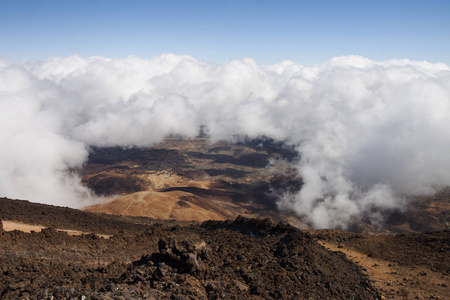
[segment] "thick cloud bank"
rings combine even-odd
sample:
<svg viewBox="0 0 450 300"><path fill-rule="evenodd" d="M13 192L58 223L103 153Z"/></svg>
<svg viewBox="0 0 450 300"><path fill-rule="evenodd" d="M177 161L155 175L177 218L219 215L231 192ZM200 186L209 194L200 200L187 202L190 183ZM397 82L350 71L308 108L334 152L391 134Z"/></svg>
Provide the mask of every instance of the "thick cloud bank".
<svg viewBox="0 0 450 300"><path fill-rule="evenodd" d="M81 166L86 159L88 146L147 146L158 142L168 134L177 133L193 138L198 132L200 125L206 125L213 139L231 139L234 135L267 136L294 144L301 156L298 168L305 187L296 195L284 195L278 206L306 216L316 227L335 227L344 224L354 216L380 208L400 207L403 195L433 193L433 189L450 184L450 69L447 65L399 60L376 62L362 57L352 56L334 58L320 66L307 67L291 62L268 66L260 66L252 59L234 60L221 65L206 63L190 57L166 54L147 60L132 56L114 60L101 57L82 58L78 56L50 58L42 62L18 62L0 59L0 136L2 140L0 151L0 195L46 203L79 207L89 202L90 192L80 185L80 179L72 170Z"/></svg>

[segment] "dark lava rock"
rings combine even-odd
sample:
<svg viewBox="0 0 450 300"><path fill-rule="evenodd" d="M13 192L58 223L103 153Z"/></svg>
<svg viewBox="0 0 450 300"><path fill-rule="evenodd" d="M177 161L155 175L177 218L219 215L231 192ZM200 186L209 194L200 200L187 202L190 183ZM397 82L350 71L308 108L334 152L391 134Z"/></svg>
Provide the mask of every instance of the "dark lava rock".
<svg viewBox="0 0 450 300"><path fill-rule="evenodd" d="M0 236L0 299L119 299L320 299L377 299L380 295L357 266L346 259L344 255L328 251L317 243L310 234L284 224L275 225L267 219L252 219L240 217L232 221L196 223L158 223L145 225L145 231L130 219L108 219L111 225L121 229L124 223L130 225L121 233L117 233L109 238L103 238L93 234L74 236L49 228L40 232L26 233L17 231L3 232ZM51 224L57 210L68 216L76 213L38 205L39 211L34 214L47 224ZM75 227L82 223L95 225L91 228L99 231L102 227L94 224L105 220L103 215L83 213L75 215L81 218L75 222ZM2 209L2 218L9 219L20 214L16 212L8 215L8 209ZM26 206L28 202L20 202L20 208ZM8 203L11 210L14 205L13 201Z"/></svg>

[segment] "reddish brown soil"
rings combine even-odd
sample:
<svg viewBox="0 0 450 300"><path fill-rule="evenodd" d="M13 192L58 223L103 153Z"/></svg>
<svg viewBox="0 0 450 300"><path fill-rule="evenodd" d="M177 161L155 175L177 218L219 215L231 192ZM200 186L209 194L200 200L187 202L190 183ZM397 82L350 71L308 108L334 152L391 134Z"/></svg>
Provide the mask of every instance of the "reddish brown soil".
<svg viewBox="0 0 450 300"><path fill-rule="evenodd" d="M235 218L239 215L251 215L269 211L276 211L276 195L278 191L295 191L301 187L301 179L295 175L289 162L296 155L291 149L269 140L232 144L221 143L211 144L206 138L198 138L190 140L175 138L167 138L163 143L152 148L134 148L130 149L114 148L93 148L88 161L81 171L84 184L96 193L108 197L106 202L84 208L85 211L106 213L120 215L148 216L158 219L191 220L198 221L213 220L223 220ZM266 168L270 161L274 162L273 169Z"/></svg>
<svg viewBox="0 0 450 300"><path fill-rule="evenodd" d="M294 193L301 189L302 181L295 171L296 154L293 149L269 139L247 140L235 144L219 143L212 144L206 138L186 139L172 137L166 139L160 144L152 148L98 148L92 149L88 161L80 172L84 183L99 195L113 196L114 199L101 204L85 208L86 211L123 215L148 216L158 219L191 220L202 221L211 219L220 220L234 218L239 215L256 216L266 216L302 227L307 226L297 216L282 214L276 209L277 194L288 192ZM386 222L377 228L371 227L369 223L359 220L352 227L353 231L395 233L432 231L450 229L450 187L433 196L409 198L409 205L401 211L382 212ZM271 168L265 166L270 162Z"/></svg>
<svg viewBox="0 0 450 300"><path fill-rule="evenodd" d="M27 233L19 231L4 231L0 221L0 299L296 299L450 299L449 286L450 238L448 228L450 206L450 189L445 189L433 197L412 198L407 211L386 212L386 223L377 228L363 221L351 225L353 232L332 230L302 231L295 228L307 228L298 217L276 211L276 193L283 191L297 192L303 184L290 163L296 154L273 141L247 141L233 145L221 143L213 145L201 138L192 140L169 138L153 149L94 149L81 173L84 183L100 195L121 196L109 202L88 208L88 212L15 200L0 198L0 220L40 226ZM60 230L75 230L86 234L74 236ZM293 225L276 225L261 216ZM268 161L275 161L273 169L264 168ZM237 215L256 216L260 219L242 218ZM216 220L237 219L233 222ZM108 215L97 212L108 212L116 215ZM216 219L201 223L187 220L202 221ZM413 231L431 231L419 234Z"/></svg>
<svg viewBox="0 0 450 300"><path fill-rule="evenodd" d="M322 230L320 231L311 231L312 235L319 239L321 244L333 251L338 251L343 253L351 260L360 265L383 295L389 299L450 299L449 281L450 269L450 231L443 231L394 235L365 235L333 230Z"/></svg>
<svg viewBox="0 0 450 300"><path fill-rule="evenodd" d="M418 232L441 230L445 229L450 230L450 188L448 187L441 190L436 194L428 197L415 197L411 199L406 211L403 213L398 213L390 216L387 222L389 225L407 229L411 231L420 231Z"/></svg>
<svg viewBox="0 0 450 300"><path fill-rule="evenodd" d="M68 229L80 228L80 224L85 224L84 228L95 234L114 233L111 238L105 239L92 234L74 236L49 228L39 232L1 231L0 236L0 294L2 299L114 299L249 299L376 299L379 295L359 267L348 260L341 254L328 251L317 243L309 234L288 225L275 225L268 220L249 219L240 217L234 221L211 221L203 223L161 222L139 219L125 219L14 200L2 199L0 218L4 220L26 221L37 220L42 224L53 226L63 225ZM63 220L77 220L73 226Z"/></svg>

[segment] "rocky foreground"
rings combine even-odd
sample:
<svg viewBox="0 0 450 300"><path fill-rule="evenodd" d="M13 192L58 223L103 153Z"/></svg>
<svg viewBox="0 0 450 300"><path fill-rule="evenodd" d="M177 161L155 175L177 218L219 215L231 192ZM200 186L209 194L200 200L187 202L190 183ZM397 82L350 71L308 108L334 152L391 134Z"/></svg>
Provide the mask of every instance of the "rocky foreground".
<svg viewBox="0 0 450 300"><path fill-rule="evenodd" d="M239 217L230 221L184 222L155 220L147 218L113 216L2 198L0 202L0 220L42 225L43 230L29 232L0 230L0 299L294 299L444 299L448 298L448 275L450 271L450 231L423 234L408 234L396 236L370 236L334 230L318 231L303 231L286 224L275 224L267 219L254 219ZM420 270L422 275L409 281L391 282L392 288L379 285L367 271L353 261L346 250L363 252L363 257L388 261L393 265ZM321 242L337 245L345 253L328 250ZM71 235L61 229L81 231L82 235ZM423 281L431 277L436 279L430 282ZM416 284L416 290L409 289Z"/></svg>
<svg viewBox="0 0 450 300"><path fill-rule="evenodd" d="M110 200L79 210L0 198L0 299L385 299L450 299L449 285L450 261L450 233L447 229L450 209L450 188L444 189L434 196L412 198L406 211L388 211L384 213L385 222L376 227L363 218L350 226L352 232L332 230L309 230L303 218L277 210L276 202L280 193L294 193L301 189L302 181L295 170L296 152L284 144L265 139L213 144L203 137L190 140L173 137L152 148L92 148L87 163L79 171L84 184L96 194Z"/></svg>
<svg viewBox="0 0 450 300"><path fill-rule="evenodd" d="M240 217L233 221L209 221L201 223L161 222L140 219L128 220L62 208L34 204L27 202L1 199L1 220L14 219L21 221L40 220L48 226L54 225L39 232L2 231L0 237L1 244L0 253L0 294L2 299L230 299L327 299L377 299L380 295L357 265L348 260L344 255L329 251L317 243L311 235L288 225L275 225L268 220L252 219ZM54 228L68 227L71 219L76 219L89 234L73 236ZM111 235L106 238L95 235L100 233ZM69 229L80 229L78 224ZM102 230L106 222L108 230Z"/></svg>

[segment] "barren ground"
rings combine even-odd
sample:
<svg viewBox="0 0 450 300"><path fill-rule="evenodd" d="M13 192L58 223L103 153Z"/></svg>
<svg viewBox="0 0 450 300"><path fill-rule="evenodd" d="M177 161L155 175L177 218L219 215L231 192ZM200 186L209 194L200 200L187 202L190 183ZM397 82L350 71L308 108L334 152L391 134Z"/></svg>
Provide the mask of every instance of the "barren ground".
<svg viewBox="0 0 450 300"><path fill-rule="evenodd" d="M282 191L296 192L301 188L302 182L295 172L295 152L281 144L268 140L246 141L232 145L221 143L211 144L204 138L189 140L169 138L156 147L139 149L105 148L93 149L86 165L80 170L84 184L108 200L103 203L88 207L83 211L16 200L0 198L0 299L386 299L449 299L450 247L449 215L450 207L450 189L445 189L432 197L417 197L411 200L407 211L386 212L386 222L377 228L361 219L351 226L351 231L327 230L309 230L300 217L276 210L276 195Z"/></svg>
<svg viewBox="0 0 450 300"><path fill-rule="evenodd" d="M414 233L390 236L366 235L334 230L303 231L284 224L275 225L269 220L239 218L234 221L209 221L205 223L155 220L146 218L120 217L91 213L16 200L0 199L0 217L7 226L0 234L0 294L2 299L49 299L53 296L58 299L153 299L228 299L303 299L383 299L446 299L450 296L448 287L450 232ZM18 224L23 230L25 225L45 224L31 229L29 233L11 229ZM80 235L69 235L72 231L85 232Z"/></svg>
<svg viewBox="0 0 450 300"><path fill-rule="evenodd" d="M365 274L367 274L372 281L374 286L379 289L382 295L389 299L446 299L450 296L450 292L448 288L449 279L448 272L433 271L427 267L419 265L403 265L392 261L376 258L371 255L358 251L351 247L347 247L340 243L325 241L318 242L331 251L338 251L343 253L352 261L362 267Z"/></svg>
<svg viewBox="0 0 450 300"><path fill-rule="evenodd" d="M39 232L5 231L0 232L1 247L0 252L0 293L2 299L52 299L173 299L303 299L377 299L379 294L359 267L341 255L327 250L316 242L310 234L288 225L275 225L269 220L238 218L234 221L208 221L204 223L171 221L157 221L141 218L129 219L85 212L15 200L1 199L0 217L4 220L24 223L34 220L49 227ZM80 224L84 224L84 231L91 234L73 235L55 229L78 230ZM109 239L98 236L109 233ZM69 222L75 217L79 222ZM101 224L108 219L109 225Z"/></svg>
<svg viewBox="0 0 450 300"><path fill-rule="evenodd" d="M302 185L302 179L296 174L295 162L299 159L293 149L281 143L266 139L248 140L233 144L220 142L212 143L207 138L198 138L189 140L173 137L152 148L96 148L92 150L88 161L81 171L83 182L99 195L104 195L106 200L102 203L85 208L86 211L128 216L143 216L158 219L188 220L203 221L212 219L217 220L233 219L240 215L260 217L269 217L275 221L283 221L300 228L306 228L307 224L291 213L278 211L276 205L277 197L281 193L298 191ZM386 222L375 228L369 224L356 223L352 231L395 233L418 232L450 229L450 188L446 188L433 196L411 198L405 211L385 212Z"/></svg>

